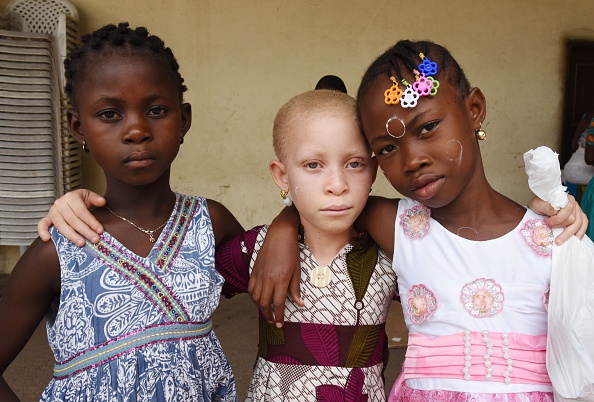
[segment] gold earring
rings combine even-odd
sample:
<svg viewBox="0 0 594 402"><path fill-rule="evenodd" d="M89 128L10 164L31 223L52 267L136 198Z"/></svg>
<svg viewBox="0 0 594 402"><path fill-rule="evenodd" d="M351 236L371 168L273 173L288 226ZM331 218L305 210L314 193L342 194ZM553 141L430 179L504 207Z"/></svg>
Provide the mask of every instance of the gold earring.
<svg viewBox="0 0 594 402"><path fill-rule="evenodd" d="M289 191L287 190L281 190L280 192L280 196L283 200L283 203L288 207L292 206L292 201L289 195Z"/></svg>
<svg viewBox="0 0 594 402"><path fill-rule="evenodd" d="M487 136L486 132L482 129L482 123L479 123L481 127L477 130L475 132L475 136L477 140L486 140Z"/></svg>
<svg viewBox="0 0 594 402"><path fill-rule="evenodd" d="M86 153L90 152L90 151L86 143L86 140L83 140L82 145L82 147L83 151L88 152Z"/></svg>

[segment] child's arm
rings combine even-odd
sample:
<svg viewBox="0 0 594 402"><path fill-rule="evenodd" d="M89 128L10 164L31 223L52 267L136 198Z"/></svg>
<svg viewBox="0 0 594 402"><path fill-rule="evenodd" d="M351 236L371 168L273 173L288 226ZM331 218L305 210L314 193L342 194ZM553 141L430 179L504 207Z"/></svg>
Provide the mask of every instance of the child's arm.
<svg viewBox="0 0 594 402"><path fill-rule="evenodd" d="M215 258L215 266L217 271L222 275L225 280L222 290L222 295L228 298L240 293L248 293L249 272L250 264L257 240L262 226L251 229L231 239L216 247Z"/></svg>
<svg viewBox="0 0 594 402"><path fill-rule="evenodd" d="M538 214L546 216L545 221L553 227L565 227L564 231L556 237L555 242L558 246L562 244L574 235L580 239L584 237L588 224L588 219L573 196L568 195L569 201L565 207L557 211L549 204L536 196L528 203L528 207Z"/></svg>
<svg viewBox="0 0 594 402"><path fill-rule="evenodd" d="M215 246L220 245L238 235L243 233L244 229L231 212L223 205L213 200L207 199L207 204L215 238Z"/></svg>
<svg viewBox="0 0 594 402"><path fill-rule="evenodd" d="M89 190L83 189L79 189L65 194L54 202L47 215L38 222L38 234L45 243L50 239L49 231L49 227L53 225L69 240L81 248L85 243L85 238L95 244L99 241L99 236L103 231L103 227L90 212L90 208L105 206L105 199L99 195Z"/></svg>
<svg viewBox="0 0 594 402"><path fill-rule="evenodd" d="M37 239L26 251L15 266L0 300L0 326L2 333L0 344L0 374L2 374L24 347L43 318L56 295L60 294L60 269L55 247L53 243L44 243ZM3 377L0 377L0 401L17 401L18 399L6 382Z"/></svg>
<svg viewBox="0 0 594 402"><path fill-rule="evenodd" d="M355 222L355 226L358 231L366 231L371 237L386 253L391 259L394 251L394 228L398 207L399 199L391 199L375 196L370 196L363 211Z"/></svg>
<svg viewBox="0 0 594 402"><path fill-rule="evenodd" d="M300 296L300 276L301 272L298 242L299 215L294 207L288 207L283 209L273 221L268 229L266 237L256 259L249 282L248 291L252 299L269 322L276 322L278 327L281 327L284 320L284 308L288 290L291 297L297 304L303 306L303 302Z"/></svg>

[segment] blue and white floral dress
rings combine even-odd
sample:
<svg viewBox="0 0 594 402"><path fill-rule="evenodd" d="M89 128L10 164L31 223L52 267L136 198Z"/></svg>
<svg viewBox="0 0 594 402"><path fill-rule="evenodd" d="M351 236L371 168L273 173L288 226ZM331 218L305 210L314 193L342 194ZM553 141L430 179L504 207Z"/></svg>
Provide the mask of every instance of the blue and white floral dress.
<svg viewBox="0 0 594 402"><path fill-rule="evenodd" d="M45 401L237 401L235 384L230 366L212 329L211 315L218 305L223 279L214 269L214 236L205 198L176 195L176 203L172 215L147 258L136 255L107 233L102 234L100 243L79 248L67 240L54 228L51 232L61 264L61 293L46 317L48 340L55 357L54 376L41 397Z"/></svg>

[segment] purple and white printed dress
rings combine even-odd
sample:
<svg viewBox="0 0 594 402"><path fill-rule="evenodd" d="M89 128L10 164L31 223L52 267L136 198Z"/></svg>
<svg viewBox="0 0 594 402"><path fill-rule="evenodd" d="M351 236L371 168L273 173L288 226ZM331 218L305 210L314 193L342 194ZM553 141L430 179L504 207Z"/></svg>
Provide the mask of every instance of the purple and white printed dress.
<svg viewBox="0 0 594 402"><path fill-rule="evenodd" d="M326 267L324 285L317 287L312 279L320 267L310 249L301 240L300 245L301 271L301 293L305 306L301 308L288 297L285 303L285 324L280 330L260 316L258 355L246 401L266 401L385 402L384 382L382 375L387 356L387 340L385 329L387 314L396 290L396 278L389 259L365 232L351 239ZM222 294L228 296L247 291L250 272L267 233L267 226L255 228L217 248L217 269L226 279Z"/></svg>
<svg viewBox="0 0 594 402"><path fill-rule="evenodd" d="M176 194L176 203L170 218L147 258L136 255L106 232L96 246L88 242L84 248L77 248L52 227L51 234L58 253L61 269L61 293L46 316L48 341L55 357L54 376L41 397L41 401L237 401L236 390L231 368L212 329L211 315L218 305L223 279L214 269L214 237L206 199Z"/></svg>

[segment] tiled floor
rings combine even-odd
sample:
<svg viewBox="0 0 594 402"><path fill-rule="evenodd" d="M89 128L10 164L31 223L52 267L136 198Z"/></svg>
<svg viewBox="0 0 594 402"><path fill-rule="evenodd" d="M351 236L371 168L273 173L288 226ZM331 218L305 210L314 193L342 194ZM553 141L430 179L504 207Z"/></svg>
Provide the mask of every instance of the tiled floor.
<svg viewBox="0 0 594 402"><path fill-rule="evenodd" d="M240 400L247 390L257 349L257 310L247 295L239 295L231 299L222 299L213 317L215 331L221 342L235 374ZM6 379L23 402L36 401L51 377L53 358L48 346L43 322L32 337L25 348L4 374ZM404 348L390 348L390 361L385 373L386 383L388 392L400 371L405 350ZM401 317L400 306L396 303L392 309L389 328L402 328L397 324ZM0 276L0 297L6 281L6 276ZM390 331L388 336L401 338L403 333ZM403 341L392 341L393 345Z"/></svg>

